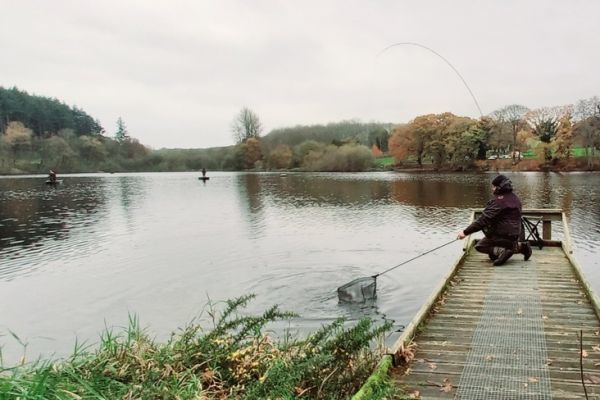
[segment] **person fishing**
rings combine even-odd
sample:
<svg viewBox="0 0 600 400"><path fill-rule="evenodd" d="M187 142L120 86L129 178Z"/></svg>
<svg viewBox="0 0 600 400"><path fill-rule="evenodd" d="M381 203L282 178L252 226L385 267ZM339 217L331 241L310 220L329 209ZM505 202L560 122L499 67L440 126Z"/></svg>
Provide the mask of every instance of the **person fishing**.
<svg viewBox="0 0 600 400"><path fill-rule="evenodd" d="M502 265L516 253L523 254L526 262L532 255L532 247L527 241L519 242L522 228L521 215L522 206L519 198L513 191L512 183L509 178L501 174L492 179L492 192L494 196L487 204L480 217L465 229L458 234L458 239L463 239L470 234L480 231L484 232L485 237L477 242L475 249L482 253L486 253L493 262L494 267Z"/></svg>
<svg viewBox="0 0 600 400"><path fill-rule="evenodd" d="M206 175L206 169L204 168L202 168L202 176L205 177Z"/></svg>
<svg viewBox="0 0 600 400"><path fill-rule="evenodd" d="M49 170L49 174L48 178L50 182L55 183L57 182L57 175L55 171L51 170Z"/></svg>

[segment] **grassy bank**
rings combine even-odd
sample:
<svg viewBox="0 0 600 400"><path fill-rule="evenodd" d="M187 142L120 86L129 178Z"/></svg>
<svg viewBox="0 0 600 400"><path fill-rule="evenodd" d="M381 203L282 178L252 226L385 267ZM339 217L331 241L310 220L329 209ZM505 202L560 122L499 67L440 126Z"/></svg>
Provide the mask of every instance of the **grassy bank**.
<svg viewBox="0 0 600 400"><path fill-rule="evenodd" d="M117 334L107 331L102 334L99 346L96 350L77 348L68 359L57 361L44 361L13 367L0 367L0 399L267 399L305 398L310 399L346 399L356 392L372 372L380 357L379 353L370 351L370 346L390 328L390 324L375 326L369 319L362 320L348 328L342 320L338 320L301 339L288 337L275 342L265 331L268 322L295 317L294 313L282 312L275 306L258 316L243 315L240 311L254 297L250 295L228 301L221 307L210 306L207 313L211 318L211 329L205 329L194 322L173 335L166 343L158 343L142 330L134 317L130 321L129 328ZM382 387L382 393L392 393L391 387Z"/></svg>

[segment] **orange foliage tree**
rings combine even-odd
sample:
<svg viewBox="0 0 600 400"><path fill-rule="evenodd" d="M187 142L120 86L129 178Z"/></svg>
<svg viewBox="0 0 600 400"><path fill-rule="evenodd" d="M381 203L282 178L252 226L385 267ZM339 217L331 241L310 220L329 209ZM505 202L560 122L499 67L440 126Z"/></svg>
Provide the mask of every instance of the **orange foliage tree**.
<svg viewBox="0 0 600 400"><path fill-rule="evenodd" d="M372 153L374 157L378 157L382 155L383 153L376 144L373 144L371 148L371 153Z"/></svg>
<svg viewBox="0 0 600 400"><path fill-rule="evenodd" d="M255 167L257 162L262 159L262 152L260 142L257 138L251 138L247 139L242 145L243 156L244 164L244 169L251 169Z"/></svg>

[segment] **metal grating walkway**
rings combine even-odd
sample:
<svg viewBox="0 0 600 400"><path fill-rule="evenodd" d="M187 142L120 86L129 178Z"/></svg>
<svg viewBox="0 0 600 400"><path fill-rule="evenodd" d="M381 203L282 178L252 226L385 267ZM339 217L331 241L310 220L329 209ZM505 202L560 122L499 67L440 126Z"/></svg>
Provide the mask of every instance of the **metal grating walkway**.
<svg viewBox="0 0 600 400"><path fill-rule="evenodd" d="M401 389L412 398L437 399L585 399L580 374L578 330L583 330L584 359L583 366L589 399L600 399L600 321L561 247L544 247L543 251L535 248L531 261L524 262L522 255L514 255L505 266L492 267L487 257L472 250L459 266L457 272L424 324L419 328L413 341L416 345L414 359L406 366L392 370L392 375Z"/></svg>
<svg viewBox="0 0 600 400"><path fill-rule="evenodd" d="M472 347L467 357L464 369L462 373L455 398L460 399L551 399L550 383L547 365L547 354L536 269L532 268L524 268L515 264L509 264L501 269L493 269L491 282L486 295L480 320L477 326L471 343ZM523 279L513 282L512 275L518 275Z"/></svg>

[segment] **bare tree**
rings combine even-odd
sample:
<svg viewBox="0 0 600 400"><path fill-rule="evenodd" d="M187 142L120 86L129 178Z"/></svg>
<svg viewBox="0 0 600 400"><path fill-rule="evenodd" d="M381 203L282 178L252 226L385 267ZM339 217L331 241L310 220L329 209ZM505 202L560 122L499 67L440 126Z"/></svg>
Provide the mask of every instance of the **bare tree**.
<svg viewBox="0 0 600 400"><path fill-rule="evenodd" d="M236 143L243 143L252 138L259 139L262 132L262 125L257 114L245 106L235 118L232 123L232 130L234 139Z"/></svg>
<svg viewBox="0 0 600 400"><path fill-rule="evenodd" d="M512 150L513 161L516 159L516 151L520 152L518 148L517 133L526 125L525 116L529 110L527 107L517 104L512 104L504 107L489 114L498 126L496 132L507 128L512 136Z"/></svg>

